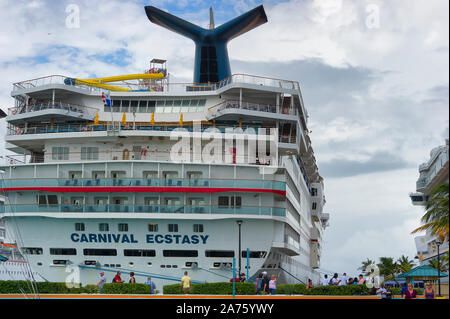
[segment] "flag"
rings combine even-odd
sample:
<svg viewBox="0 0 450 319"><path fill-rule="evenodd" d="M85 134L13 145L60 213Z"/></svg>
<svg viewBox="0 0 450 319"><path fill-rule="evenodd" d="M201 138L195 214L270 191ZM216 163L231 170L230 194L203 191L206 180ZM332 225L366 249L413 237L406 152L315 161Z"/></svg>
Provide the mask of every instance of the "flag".
<svg viewBox="0 0 450 319"><path fill-rule="evenodd" d="M122 124L126 124L126 114L124 111L121 122Z"/></svg>
<svg viewBox="0 0 450 319"><path fill-rule="evenodd" d="M110 106L111 108L112 104L112 100L111 102L110 94L108 93L102 92L102 98L104 106Z"/></svg>

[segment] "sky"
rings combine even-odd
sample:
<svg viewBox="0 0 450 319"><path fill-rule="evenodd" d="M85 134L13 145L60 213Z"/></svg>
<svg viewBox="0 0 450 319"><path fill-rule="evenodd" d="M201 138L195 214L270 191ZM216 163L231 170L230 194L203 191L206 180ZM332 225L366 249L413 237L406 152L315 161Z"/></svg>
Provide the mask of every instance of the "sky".
<svg viewBox="0 0 450 319"><path fill-rule="evenodd" d="M321 264L322 270L357 275L362 261L385 256L399 258L402 254L412 259L415 255L414 239L410 233L419 223L424 208L412 206L408 194L415 191L419 163L427 162L431 148L444 144L449 134L449 2L440 0L356 1L331 0L249 1L166 0L142 1L99 0L43 1L0 0L0 107L6 111L13 103L10 93L14 82L54 74L61 74L80 78L138 73L146 68L150 59L155 57L167 59L172 82L191 82L193 76L194 46L192 41L151 23L145 15L144 5L152 5L204 27L209 24L209 6L213 7L217 26L263 3L268 19L267 23L231 41L228 46L232 73L244 73L299 81L309 117L310 135L319 170L324 179L326 202L324 211L330 213L330 225L325 231ZM5 132L4 119L0 127L1 141ZM79 20L73 17L79 12Z"/></svg>

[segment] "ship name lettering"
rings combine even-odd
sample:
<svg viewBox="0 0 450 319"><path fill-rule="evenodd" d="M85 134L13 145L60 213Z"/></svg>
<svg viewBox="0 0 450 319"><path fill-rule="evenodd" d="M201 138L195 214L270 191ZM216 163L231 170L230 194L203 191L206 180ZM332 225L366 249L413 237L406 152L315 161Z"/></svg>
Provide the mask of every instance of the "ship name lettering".
<svg viewBox="0 0 450 319"><path fill-rule="evenodd" d="M80 242L99 243L103 242L108 243L138 243L138 241L134 238L134 234L93 234L94 233L85 234L71 233L71 240L74 242Z"/></svg>
<svg viewBox="0 0 450 319"><path fill-rule="evenodd" d="M206 244L207 240L209 237L209 235L173 235L169 234L163 235L160 234L156 235L151 234L147 234L146 238L146 242L154 244L154 243L159 244L165 243L166 244L200 244L198 243Z"/></svg>

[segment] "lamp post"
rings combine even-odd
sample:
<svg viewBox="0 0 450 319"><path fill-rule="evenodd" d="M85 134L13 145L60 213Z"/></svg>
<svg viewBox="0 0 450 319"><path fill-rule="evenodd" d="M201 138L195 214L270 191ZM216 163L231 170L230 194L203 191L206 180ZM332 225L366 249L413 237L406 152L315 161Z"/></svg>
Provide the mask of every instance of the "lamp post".
<svg viewBox="0 0 450 319"><path fill-rule="evenodd" d="M437 250L437 259L438 277L438 297L441 297L440 273L440 253L439 248L442 243L441 243L439 239L436 240Z"/></svg>
<svg viewBox="0 0 450 319"><path fill-rule="evenodd" d="M238 269L239 273L238 274L238 278L240 278L241 270L241 226L243 221L241 220L237 220L238 228L239 237L238 250Z"/></svg>

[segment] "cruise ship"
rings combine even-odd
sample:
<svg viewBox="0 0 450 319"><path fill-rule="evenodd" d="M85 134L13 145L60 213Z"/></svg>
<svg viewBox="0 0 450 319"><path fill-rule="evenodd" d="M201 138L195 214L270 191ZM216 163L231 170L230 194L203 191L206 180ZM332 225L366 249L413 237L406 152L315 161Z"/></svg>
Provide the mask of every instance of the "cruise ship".
<svg viewBox="0 0 450 319"><path fill-rule="evenodd" d="M209 28L203 28L148 5L145 12L150 21L149 32L169 32L160 26L193 40L195 45L194 79L192 83L171 83L165 59L152 59L148 69L142 73L82 80L71 75L52 75L14 83L11 95L15 102L6 115L7 128L5 147L10 155L3 155L1 190L6 197L2 218L32 270L46 281L96 285L102 270L110 283L117 271L121 271L123 280L128 281L130 272L134 272L137 282L144 282L149 275L161 290L163 285L177 283L186 270L194 283L230 281L234 271L244 273L251 280L264 271L277 277L279 283L305 283L309 279L318 281L324 229L328 226L329 214L323 211L325 201L323 180L319 173L309 135L308 116L298 82L253 75L231 73L227 47L228 41L268 21L262 5L217 27L211 9Z"/></svg>

